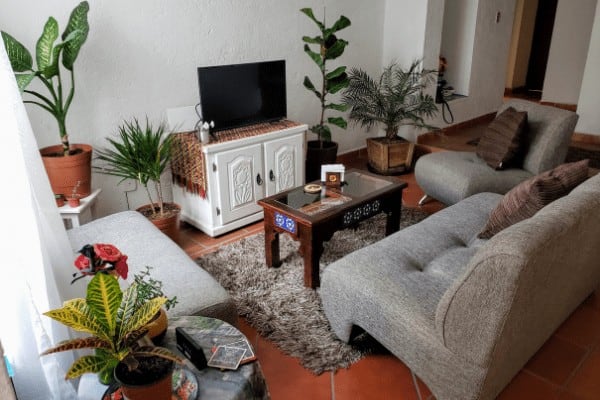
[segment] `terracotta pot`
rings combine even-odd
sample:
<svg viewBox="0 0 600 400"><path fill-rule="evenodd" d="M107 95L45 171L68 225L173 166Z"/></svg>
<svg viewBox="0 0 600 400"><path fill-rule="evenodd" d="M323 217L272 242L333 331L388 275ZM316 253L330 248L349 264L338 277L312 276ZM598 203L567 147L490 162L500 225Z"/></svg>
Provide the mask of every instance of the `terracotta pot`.
<svg viewBox="0 0 600 400"><path fill-rule="evenodd" d="M65 205L65 200L64 196L60 194L56 194L55 197L55 199L57 207L61 207Z"/></svg>
<svg viewBox="0 0 600 400"><path fill-rule="evenodd" d="M174 203L164 203L164 207L168 210L171 210L166 217L156 217L152 216L151 205L148 204L135 209L145 216L159 229L174 241L178 241L179 231L179 224L180 206Z"/></svg>
<svg viewBox="0 0 600 400"><path fill-rule="evenodd" d="M162 341L167 332L168 324L168 319L166 311L164 308L161 308L156 317L145 326L149 329L147 334L155 345L159 345Z"/></svg>
<svg viewBox="0 0 600 400"><path fill-rule="evenodd" d="M121 385L123 394L129 400L172 400L172 374L174 367L174 363L170 362L169 366L165 370L162 375L150 379L150 374L145 372L143 367L144 359L140 360L140 368L139 375L149 382L138 382L134 383L124 374L124 370L128 367L121 363L117 364L114 373L115 380Z"/></svg>
<svg viewBox="0 0 600 400"><path fill-rule="evenodd" d="M54 193L72 193L75 186L80 182L77 192L81 197L88 196L91 192L91 165L92 147L84 144L72 144L71 147L74 151L81 150L77 153L66 157L57 155L62 154L62 145L58 145L46 147L40 150L42 158L52 189Z"/></svg>
<svg viewBox="0 0 600 400"><path fill-rule="evenodd" d="M80 198L68 198L67 201L69 206L74 208L80 206Z"/></svg>
<svg viewBox="0 0 600 400"><path fill-rule="evenodd" d="M321 165L326 164L331 164L336 162L337 156L338 144L335 142L321 142L317 140L307 141L307 149L305 169L306 175L305 181L309 182L321 179Z"/></svg>

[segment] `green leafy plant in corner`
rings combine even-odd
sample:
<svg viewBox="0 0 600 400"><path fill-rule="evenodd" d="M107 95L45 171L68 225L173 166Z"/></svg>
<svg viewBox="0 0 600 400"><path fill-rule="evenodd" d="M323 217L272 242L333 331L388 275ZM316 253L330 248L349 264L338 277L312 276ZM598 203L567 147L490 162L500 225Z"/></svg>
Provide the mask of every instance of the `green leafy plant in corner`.
<svg viewBox="0 0 600 400"><path fill-rule="evenodd" d="M68 133L66 127L66 118L73 99L75 88L74 63L83 44L87 39L89 28L87 17L89 6L88 1L83 1L76 6L71 14L67 25L61 36L61 41L56 44L59 34L59 27L55 18L49 17L36 44L36 68L34 68L32 55L23 44L7 33L2 30L1 34L5 48L17 81L19 89L34 98L23 102L37 105L54 116L57 121L64 155L69 155L70 150ZM28 85L37 77L49 93L43 94L34 90L27 90ZM64 84L59 61L62 62L63 67L70 72L70 87Z"/></svg>
<svg viewBox="0 0 600 400"><path fill-rule="evenodd" d="M139 182L145 189L151 205L153 215L164 216L164 205L161 176L165 171L171 158L172 136L167 133L165 122L155 128L147 119L144 127L135 117L132 121L126 121L119 128L119 135L120 141L111 138L107 138L111 148L96 149L97 159L104 165L93 165L94 170L101 173L122 178L120 182L126 179L132 179ZM148 186L151 181L154 185L157 199L155 202Z"/></svg>
<svg viewBox="0 0 600 400"><path fill-rule="evenodd" d="M164 297L164 293L162 289L162 282L152 278L150 273L151 267L146 265L145 270L134 275L134 281L137 285L138 295L138 302L142 304L147 301L159 297ZM164 306L167 311L168 310L175 306L178 302L177 297L175 296L166 300Z"/></svg>
<svg viewBox="0 0 600 400"><path fill-rule="evenodd" d="M347 123L343 117L326 117L326 110L333 110L342 112L347 110L347 106L327 101L327 96L338 92L348 86L348 78L345 65L338 67L331 71L327 70L327 61L336 59L343 54L348 42L337 37L335 33L351 25L350 19L342 15L330 28L326 27L325 23L316 19L311 8L304 8L299 10L310 18L318 27L321 34L313 37L303 36L302 40L305 42L304 51L319 68L321 76L321 83L318 89L307 75L304 79L303 85L320 100L321 111L319 123L311 127L311 131L317 134L319 141L331 141L331 130L329 124L346 129ZM317 45L317 51L311 50L311 45Z"/></svg>
<svg viewBox="0 0 600 400"><path fill-rule="evenodd" d="M407 125L432 129L438 129L427 124L424 117L433 117L438 111L433 97L423 91L435 80L435 71L422 69L420 61L416 59L407 70L396 63L388 65L377 80L370 77L365 71L355 68L351 69L349 75L349 86L344 90L342 102L350 108L350 119L356 122L360 122L362 126L369 128L378 123L384 124L387 139L394 139L397 135L400 126Z"/></svg>
<svg viewBox="0 0 600 400"><path fill-rule="evenodd" d="M71 299L63 303L63 307L43 314L77 331L87 333L91 336L64 341L42 353L44 355L70 350L86 349L96 349L95 354L82 356L73 363L66 374L66 379L76 378L85 373L97 373L102 381L109 381L113 370L119 362L125 363L131 371L138 367L140 357L157 357L180 363L182 359L167 349L144 344L143 339L147 331L146 324L152 319L167 300L165 297L157 297L139 304L137 283L134 283L122 292L116 277L108 274L100 273L93 276L87 287L86 298Z"/></svg>

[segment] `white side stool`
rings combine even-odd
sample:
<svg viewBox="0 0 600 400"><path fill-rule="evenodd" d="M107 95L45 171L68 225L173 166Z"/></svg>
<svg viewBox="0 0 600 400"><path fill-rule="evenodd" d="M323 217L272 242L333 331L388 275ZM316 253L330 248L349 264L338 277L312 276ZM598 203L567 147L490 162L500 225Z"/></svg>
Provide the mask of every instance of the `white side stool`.
<svg viewBox="0 0 600 400"><path fill-rule="evenodd" d="M67 228L77 227L91 221L93 218L93 209L97 198L102 189L99 188L94 190L91 194L81 199L79 207L71 207L66 203L61 207L58 208L61 216L64 221Z"/></svg>

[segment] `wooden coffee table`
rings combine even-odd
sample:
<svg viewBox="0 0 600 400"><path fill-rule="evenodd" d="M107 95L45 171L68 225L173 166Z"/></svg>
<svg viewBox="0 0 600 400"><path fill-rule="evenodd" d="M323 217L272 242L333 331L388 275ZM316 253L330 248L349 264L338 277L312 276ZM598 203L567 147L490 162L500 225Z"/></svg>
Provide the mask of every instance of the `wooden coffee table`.
<svg viewBox="0 0 600 400"><path fill-rule="evenodd" d="M279 252L279 233L287 233L295 240L300 241L300 249L304 262L304 283L306 287L315 288L320 286L319 261L323 251L323 242L328 241L336 231L353 226L359 222L382 212L387 215L386 236L398 231L401 215L402 193L407 184L394 178L375 175L364 171L350 170L345 173L345 183L340 188L331 188L323 185L320 192L312 194L304 191L304 185L257 201L264 209L265 244L266 264L270 267L277 267L281 264Z"/></svg>

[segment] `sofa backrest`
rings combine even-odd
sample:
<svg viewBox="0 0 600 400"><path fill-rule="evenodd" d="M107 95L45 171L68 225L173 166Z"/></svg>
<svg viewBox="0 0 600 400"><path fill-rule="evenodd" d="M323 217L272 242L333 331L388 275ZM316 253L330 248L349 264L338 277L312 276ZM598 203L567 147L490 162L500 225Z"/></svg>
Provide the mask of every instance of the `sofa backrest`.
<svg viewBox="0 0 600 400"><path fill-rule="evenodd" d="M490 378L516 373L568 316L600 283L600 174L587 180L568 195L548 205L533 216L502 231L485 243L472 258L462 277L449 288L440 301L436 310L436 334L448 349L485 368L490 368Z"/></svg>
<svg viewBox="0 0 600 400"><path fill-rule="evenodd" d="M497 113L500 113L510 106L520 111L526 111L528 118L528 149L523 162L523 168L535 175L553 168L564 162L572 135L578 120L578 115L570 111L554 107L541 105L533 102L517 99L511 99L503 104Z"/></svg>

